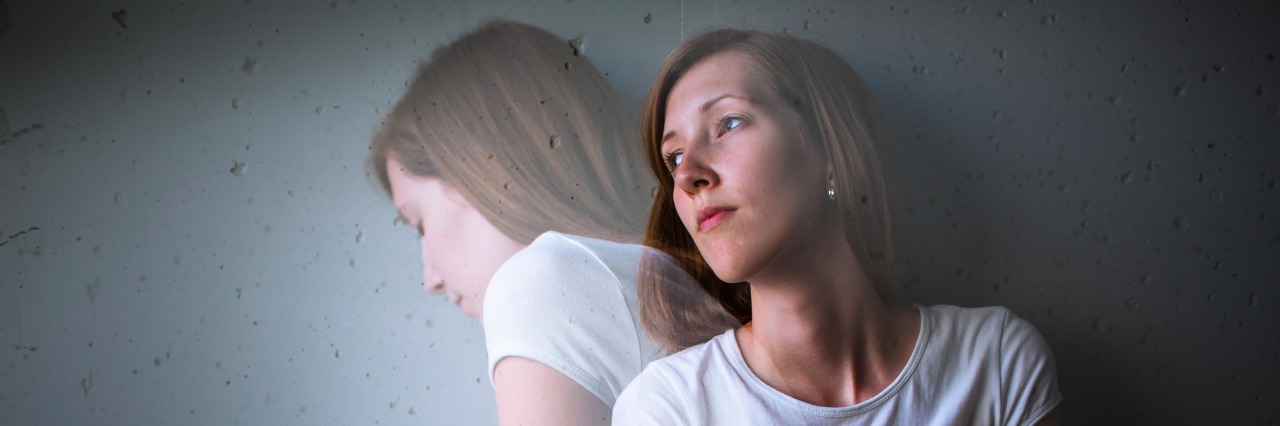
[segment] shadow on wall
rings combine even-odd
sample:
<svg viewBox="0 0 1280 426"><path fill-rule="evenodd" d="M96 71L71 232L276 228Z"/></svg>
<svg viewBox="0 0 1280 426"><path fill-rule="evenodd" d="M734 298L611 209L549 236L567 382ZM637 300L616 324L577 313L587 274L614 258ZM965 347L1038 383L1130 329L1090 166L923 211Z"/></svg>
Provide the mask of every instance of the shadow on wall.
<svg viewBox="0 0 1280 426"><path fill-rule="evenodd" d="M998 124L990 124L993 133L982 133L982 124L958 122L954 117L929 115L932 110L914 107L934 101L937 94L915 95L918 91L904 91L894 99L881 102L889 125L897 131L897 200L900 212L899 228L902 254L902 285L910 302L924 304L952 304L962 306L1003 305L1035 324L1051 346L1056 360L1060 389L1065 397L1060 410L1069 422L1120 424L1136 424L1141 417L1130 395L1142 387L1131 384L1130 366L1142 363L1141 357L1129 357L1097 339L1097 330L1061 325L1061 311L1077 308L1055 305L1045 298L1055 286L1069 285L1031 266L1042 253L1025 253L1018 248L1037 245L1035 234L1012 232L1013 239L995 238L1017 227L1017 215L1027 209L995 194L1000 188L994 181L1006 174L974 149L974 145L997 146ZM973 96L953 98L954 110L991 111L990 98ZM995 123L1003 118L1004 113L994 110L987 118ZM1034 214L1025 214L1031 223L1036 221Z"/></svg>
<svg viewBox="0 0 1280 426"><path fill-rule="evenodd" d="M11 16L6 0L0 0L0 39L7 33L11 24Z"/></svg>
<svg viewBox="0 0 1280 426"><path fill-rule="evenodd" d="M1200 107L1236 97L1231 89L1219 88L1200 99L1187 102L1188 90L1211 90L1233 65L1206 65L1198 82L1174 84L1167 91L1145 83L1152 79L1181 78L1182 70L1137 72L1129 65L1113 67L1138 76L1113 76L1100 59L1056 59L1047 51L1027 60L1056 64L1095 61L1079 68L1107 70L1094 74L1052 70L1053 94L1042 98L1007 88L973 91L994 79L1035 88L1043 77L1020 74L999 48L992 55L1002 68L923 66L903 70L894 53L844 54L871 83L897 142L896 166L904 293L915 303L972 306L1003 305L1035 324L1051 346L1056 359L1064 420L1094 424L1172 423L1213 417L1209 409L1178 414L1160 408L1170 403L1196 401L1177 389L1193 384L1202 388L1230 387L1245 397L1229 404L1236 419L1263 419L1264 412L1250 408L1272 394L1247 372L1276 368L1255 361L1275 360L1275 325L1262 325L1276 314L1256 308L1267 267L1250 267L1271 257L1239 233L1243 228L1268 236L1276 229L1265 220L1235 222L1236 212L1256 220L1255 208L1275 199L1264 168L1261 186L1247 176L1255 172L1215 166L1223 143L1200 143L1217 126L1267 132L1256 112L1233 103L1226 106L1238 120L1206 118ZM1257 198L1245 195L1238 207L1226 208L1221 186L1258 189ZM1233 156L1275 158L1275 149L1240 142ZM1095 92L1098 82L1133 86L1115 90L1126 96ZM1226 277L1221 258L1226 257L1244 267ZM1218 189L1204 185L1206 173L1219 175ZM1236 303L1222 305L1223 291ZM1197 258L1212 259L1201 269ZM1212 406L1226 408L1217 398Z"/></svg>

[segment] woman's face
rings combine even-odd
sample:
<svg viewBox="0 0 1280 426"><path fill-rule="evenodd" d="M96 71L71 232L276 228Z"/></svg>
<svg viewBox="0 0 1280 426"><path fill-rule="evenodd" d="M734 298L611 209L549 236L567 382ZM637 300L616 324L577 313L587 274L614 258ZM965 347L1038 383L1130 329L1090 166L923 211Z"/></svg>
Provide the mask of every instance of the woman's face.
<svg viewBox="0 0 1280 426"><path fill-rule="evenodd" d="M419 232L421 243L424 287L430 294L444 294L468 316L478 320L483 318L483 301L490 280L498 268L516 252L524 247L496 229L455 189L437 178L417 176L407 171L393 158L387 161L387 172L393 200L403 221Z"/></svg>
<svg viewBox="0 0 1280 426"><path fill-rule="evenodd" d="M787 253L822 233L843 232L838 229L822 229L824 210L835 208L826 198L828 166L813 147L803 140L800 117L747 72L748 63L744 55L724 51L701 60L676 82L668 97L661 150L674 177L673 201L679 216L707 262L721 280L732 283L758 278L760 274L794 262Z"/></svg>

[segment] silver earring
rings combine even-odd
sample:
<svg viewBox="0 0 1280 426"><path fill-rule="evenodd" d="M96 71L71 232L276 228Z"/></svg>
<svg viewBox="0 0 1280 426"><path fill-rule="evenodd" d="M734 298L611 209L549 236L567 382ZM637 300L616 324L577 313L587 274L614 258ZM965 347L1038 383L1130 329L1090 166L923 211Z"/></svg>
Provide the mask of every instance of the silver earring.
<svg viewBox="0 0 1280 426"><path fill-rule="evenodd" d="M826 195L828 200L835 200L836 198L835 194L835 190L831 188L828 188L827 191Z"/></svg>

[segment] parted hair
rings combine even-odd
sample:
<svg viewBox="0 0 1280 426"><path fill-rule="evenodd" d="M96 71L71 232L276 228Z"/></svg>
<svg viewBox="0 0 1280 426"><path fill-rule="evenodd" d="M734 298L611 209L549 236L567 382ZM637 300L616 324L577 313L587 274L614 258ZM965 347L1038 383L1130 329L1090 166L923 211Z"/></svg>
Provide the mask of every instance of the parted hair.
<svg viewBox="0 0 1280 426"><path fill-rule="evenodd" d="M390 195L387 160L392 159L412 175L438 178L456 189L497 229L523 245L549 230L617 241L638 242L643 231L644 205L650 200L652 183L638 160L632 122L603 75L568 41L533 26L505 20L492 20L436 51L418 67L401 100L391 109L372 140L367 168Z"/></svg>
<svg viewBox="0 0 1280 426"><path fill-rule="evenodd" d="M663 161L661 145L668 98L677 81L691 68L710 55L730 51L746 57L751 78L777 96L801 118L803 142L812 144L830 160L844 235L882 300L893 302L899 298L887 171L889 139L873 97L858 74L840 56L819 44L790 36L737 29L718 29L700 34L682 43L666 57L648 93L641 115L641 145L649 169L658 181L658 193L652 203L644 243L675 258L683 269L692 275L714 302L704 302L689 297L690 289L673 287L670 280L642 276L638 286L642 323L648 333L670 353L704 342L730 327L745 324L752 319L749 286L745 283L725 283L711 270L679 218L673 202L674 181Z"/></svg>

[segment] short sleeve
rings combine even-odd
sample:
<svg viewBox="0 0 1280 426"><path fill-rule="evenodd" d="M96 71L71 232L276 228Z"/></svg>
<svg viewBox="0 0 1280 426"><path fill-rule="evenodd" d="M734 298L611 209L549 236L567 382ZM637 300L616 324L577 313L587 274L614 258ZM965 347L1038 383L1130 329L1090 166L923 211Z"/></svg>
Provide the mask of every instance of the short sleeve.
<svg viewBox="0 0 1280 426"><path fill-rule="evenodd" d="M1052 354L1045 340L1032 324L1004 308L1005 317L1001 335L1000 365L1001 373L1001 389L1003 397L1003 410L1002 414L1006 424L1029 425L1035 424L1059 404L1062 398L1057 386L1056 370Z"/></svg>
<svg viewBox="0 0 1280 426"><path fill-rule="evenodd" d="M618 394L643 368L639 328L634 319L617 276L589 249L558 234L548 233L540 237L501 266L491 281L485 295L483 318L491 384L496 366L504 357L517 356L540 362L566 375L612 407Z"/></svg>

